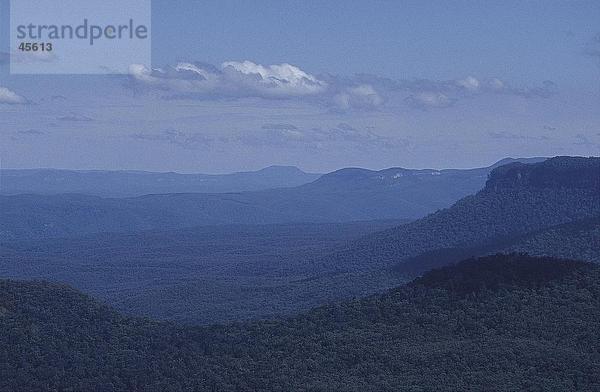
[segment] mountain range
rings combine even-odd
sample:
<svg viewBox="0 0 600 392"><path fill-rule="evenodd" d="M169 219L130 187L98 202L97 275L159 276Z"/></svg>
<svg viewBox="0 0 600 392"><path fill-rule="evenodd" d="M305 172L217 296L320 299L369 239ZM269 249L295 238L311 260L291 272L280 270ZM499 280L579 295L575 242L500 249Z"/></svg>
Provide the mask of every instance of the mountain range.
<svg viewBox="0 0 600 392"><path fill-rule="evenodd" d="M251 191L298 186L316 180L321 174L307 173L293 166L271 166L261 170L219 175L201 174L185 174L170 172L165 173L141 171L66 170L54 169L0 169L0 194L9 195L28 193L35 194L50 194L75 193L106 197L131 197L149 194L180 193L218 193Z"/></svg>
<svg viewBox="0 0 600 392"><path fill-rule="evenodd" d="M2 196L0 251L0 276L30 281L0 280L0 390L21 391L39 390L250 391L260 390L429 391L516 390L599 391L600 266L591 262L600 262L600 158L557 157L528 163L507 161L488 169L455 172L345 169L292 188L235 193L146 195L128 199L75 194ZM356 209L361 216L378 216L378 207L399 194L419 205L452 204L413 220L384 220L322 223ZM222 214L236 214L242 211L264 223L271 219L265 211L304 219L315 215L315 222L226 225L198 225ZM484 173L486 182L471 194L451 203L451 189L468 189ZM396 208L409 208L405 199L397 198Z"/></svg>
<svg viewBox="0 0 600 392"><path fill-rule="evenodd" d="M152 194L128 198L101 197L96 195L63 193L50 195L40 194L20 194L0 197L0 239L16 239L77 236L105 232L128 232L173 229L203 225L238 224L266 224L304 222L343 222L363 220L415 219L449 206L461 198L476 192L483 187L489 173L500 165L520 160L508 159L486 168L463 170L413 170L394 168L377 171L361 169L344 169L324 175L312 182L294 187L231 193L182 193ZM544 158L522 159L525 162L538 162ZM80 175L93 182L93 176Z"/></svg>
<svg viewBox="0 0 600 392"><path fill-rule="evenodd" d="M310 183L320 178L323 174L307 173L294 166L272 166L259 170L217 175L213 174L186 174L171 172L156 172L125 170L116 171L98 170L34 169L0 169L0 195L35 194L49 195L73 193L112 198L132 197L153 194L182 193L229 193L254 191L278 188L290 188ZM361 188L371 185L403 185L404 176L410 180L410 175L450 175L449 179L464 171L458 170L413 170L398 168L391 168L379 171L363 169L342 169L332 173L322 182L325 187L329 186L342 185L344 181L362 183ZM537 162L545 158L521 158L517 161L528 163ZM490 167L493 168L516 160L507 157ZM475 169L471 171L476 177L480 170ZM484 167L483 172L490 171Z"/></svg>
<svg viewBox="0 0 600 392"><path fill-rule="evenodd" d="M96 296L127 313L197 324L289 315L328 302L377 293L398 285L425 271L473 256L516 251L543 256L564 257L592 261L600 260L600 199L598 189L599 158L558 157L534 164L511 163L493 169L486 184L479 192L461 199L452 206L412 222L386 221L324 224L228 225L122 233L96 233L70 238L4 240L0 245L0 275L20 279L44 279L69 283Z"/></svg>

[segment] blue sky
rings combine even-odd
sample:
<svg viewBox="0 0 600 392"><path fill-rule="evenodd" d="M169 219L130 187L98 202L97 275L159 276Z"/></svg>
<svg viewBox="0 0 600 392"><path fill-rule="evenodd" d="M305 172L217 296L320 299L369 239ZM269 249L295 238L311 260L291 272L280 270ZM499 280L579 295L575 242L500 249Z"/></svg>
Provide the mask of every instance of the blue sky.
<svg viewBox="0 0 600 392"><path fill-rule="evenodd" d="M600 155L600 3L596 1L383 2L289 1L154 1L152 11L152 64L132 65L129 75L92 76L78 75L37 76L9 75L7 64L0 65L0 151L3 167L49 167L94 169L127 169L215 173L254 169L274 164L295 165L310 171L328 171L343 167L470 167L486 165L506 156ZM5 11L0 32L5 53L8 33Z"/></svg>

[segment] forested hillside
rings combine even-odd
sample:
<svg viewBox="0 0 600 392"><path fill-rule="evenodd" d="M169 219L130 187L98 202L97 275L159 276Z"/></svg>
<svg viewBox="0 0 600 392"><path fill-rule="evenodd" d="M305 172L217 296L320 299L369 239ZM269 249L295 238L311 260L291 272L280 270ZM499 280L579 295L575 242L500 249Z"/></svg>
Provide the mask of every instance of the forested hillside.
<svg viewBox="0 0 600 392"><path fill-rule="evenodd" d="M505 252L526 252L532 255L542 256L551 255L556 257L569 258L596 262L600 263L600 217L597 217L549 228L541 232L528 235L503 248L496 249Z"/></svg>
<svg viewBox="0 0 600 392"><path fill-rule="evenodd" d="M468 246L461 246L449 248L441 248L422 253L417 256L408 258L397 263L393 268L395 272L407 277L416 276L431 269L440 267L470 257L499 253L523 252L533 256L545 256L574 259L595 262L600 262L600 217L590 218L550 227L520 235L501 237L485 242Z"/></svg>
<svg viewBox="0 0 600 392"><path fill-rule="evenodd" d="M381 295L316 309L304 315L289 320L206 327L183 327L124 317L67 287L38 282L0 281L0 390L23 391L47 390L156 391L208 390L217 391L439 391L440 386L452 391L512 391L516 390L591 391L600 389L600 341L596 333L600 327L600 267L580 262L512 255L497 255L430 272L408 285Z"/></svg>
<svg viewBox="0 0 600 392"><path fill-rule="evenodd" d="M366 237L344 251L324 257L320 262L332 265L342 271L360 268L376 268L401 262L424 253L444 249L464 249L505 242L509 243L515 238L554 226L585 219L590 219L600 215L600 158L583 158L558 157L530 165L515 163L494 169L484 189L455 203L452 207L434 213L416 221Z"/></svg>
<svg viewBox="0 0 600 392"><path fill-rule="evenodd" d="M153 318L190 323L209 323L271 317L299 312L332 300L361 295L372 290L391 287L401 283L397 279L377 277L328 276L326 270L316 270L310 261L323 255L345 247L349 242L368 234L399 225L403 221L373 221L335 224L240 225L201 226L193 228L122 234L102 233L76 238L70 238L0 242L0 277L20 279L41 279L69 284L130 314L149 316Z"/></svg>

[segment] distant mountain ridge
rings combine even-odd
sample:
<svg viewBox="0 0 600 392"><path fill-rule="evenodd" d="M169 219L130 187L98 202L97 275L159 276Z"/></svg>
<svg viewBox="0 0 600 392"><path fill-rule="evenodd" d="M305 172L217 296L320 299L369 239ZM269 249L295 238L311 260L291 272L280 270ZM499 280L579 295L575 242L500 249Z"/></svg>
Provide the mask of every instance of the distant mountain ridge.
<svg viewBox="0 0 600 392"><path fill-rule="evenodd" d="M0 169L0 194L9 195L28 193L45 194L77 193L107 197L130 197L151 194L180 193L213 193L255 191L267 189L293 187L312 182L322 174L307 173L294 166L271 166L260 170L219 175L199 174L184 174L171 172L121 171L43 169Z"/></svg>
<svg viewBox="0 0 600 392"><path fill-rule="evenodd" d="M363 186L402 184L405 177L429 175L439 175L465 173L486 175L490 170L499 165L514 162L530 163L540 161L546 158L506 158L487 168L473 169L442 169L444 170L391 168L378 171L356 168L345 168L327 174L307 173L294 166L270 166L259 170L217 175L203 174L184 174L172 172L154 172L130 170L111 171L105 170L28 169L0 169L0 195L33 194L52 194L75 193L105 197L132 197L153 194L188 193L223 193L257 191L269 189L296 187L314 182L309 188L325 188L343 184L348 185L353 182L357 184L363 182Z"/></svg>
<svg viewBox="0 0 600 392"><path fill-rule="evenodd" d="M415 219L451 205L458 200L482 189L493 166L487 168L460 170L436 170L386 169L378 172L361 169L344 169L324 176L310 183L294 187L247 192L154 194L127 198L110 198L78 194L37 195L31 194L0 196L0 238L9 240L45 237L65 237L104 232L130 232L148 230L164 230L203 225L234 224L262 224L304 222L343 222L364 220Z"/></svg>
<svg viewBox="0 0 600 392"><path fill-rule="evenodd" d="M398 263L401 271L402 262L428 252L453 249L473 249L498 242L508 246L510 239L554 226L600 216L600 190L598 183L600 172L600 158L557 157L531 164L513 163L495 168L491 173L484 189L474 195L463 198L452 206L410 223L365 237L345 250L325 257L320 261L342 271L364 268L380 268Z"/></svg>
<svg viewBox="0 0 600 392"><path fill-rule="evenodd" d="M360 168L343 168L330 173L325 174L313 182L303 186L303 188L316 188L325 189L330 188L334 189L342 184L348 188L353 189L357 189L375 187L406 186L416 185L429 180L434 181L439 181L438 176L446 177L450 180L459 181L464 181L468 178L471 179L484 178L482 186L491 170L499 166L515 163L520 163L524 164L541 162L549 158L535 157L537 158L505 158L488 167L469 169L410 169L399 167L395 167L378 170L372 170Z"/></svg>

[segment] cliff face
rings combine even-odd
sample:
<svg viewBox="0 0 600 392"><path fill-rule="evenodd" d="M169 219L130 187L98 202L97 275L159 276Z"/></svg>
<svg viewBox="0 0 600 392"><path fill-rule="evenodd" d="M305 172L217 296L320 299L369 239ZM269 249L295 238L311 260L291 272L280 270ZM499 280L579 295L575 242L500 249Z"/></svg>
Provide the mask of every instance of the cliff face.
<svg viewBox="0 0 600 392"><path fill-rule="evenodd" d="M581 157L556 157L539 163L531 164L514 163L498 167L491 172L485 188L486 191L497 191L503 188L572 188L594 190L600 190L600 158L596 157L585 158Z"/></svg>

